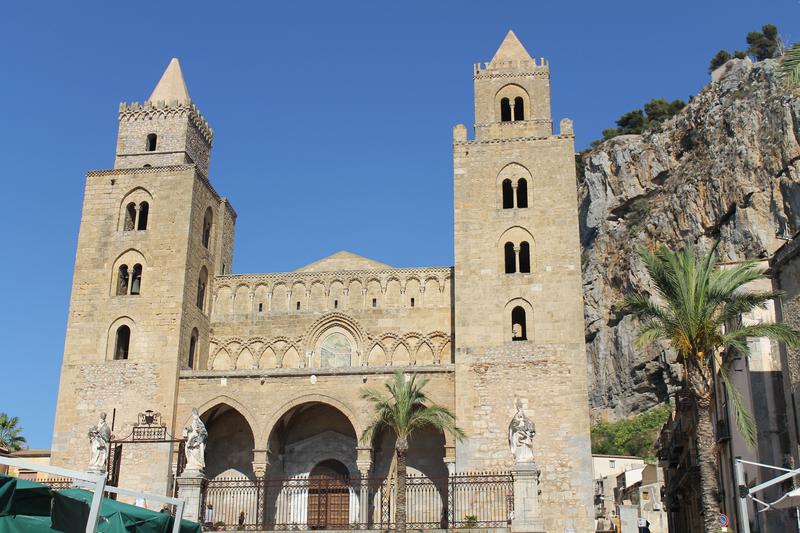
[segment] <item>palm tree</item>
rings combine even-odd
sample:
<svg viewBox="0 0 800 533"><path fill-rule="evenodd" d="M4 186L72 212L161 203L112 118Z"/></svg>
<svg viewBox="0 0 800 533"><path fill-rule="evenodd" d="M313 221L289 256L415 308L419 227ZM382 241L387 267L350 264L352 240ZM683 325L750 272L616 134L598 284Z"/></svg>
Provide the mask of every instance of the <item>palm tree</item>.
<svg viewBox="0 0 800 533"><path fill-rule="evenodd" d="M18 427L19 417L10 417L5 413L0 413L0 447L7 449L9 451L18 451L25 445L26 440L21 434L22 428Z"/></svg>
<svg viewBox="0 0 800 533"><path fill-rule="evenodd" d="M429 380L424 378L418 380L414 373L407 377L403 371L399 370L384 385L388 393L362 387L361 394L362 398L372 403L377 419L365 429L361 437L362 442L370 444L375 436L383 427L393 431L396 436L395 446L397 475L397 490L395 516L396 530L401 533L406 531L406 460L409 447L409 438L414 431L424 428L431 428L442 432L447 431L460 441L465 437L464 431L456 425L455 417L447 408L432 404L423 390Z"/></svg>
<svg viewBox="0 0 800 533"><path fill-rule="evenodd" d="M654 295L643 292L630 295L623 300L621 307L642 320L637 338L641 345L664 339L670 344L684 368L684 389L693 402L697 416L696 443L700 465L701 501L705 533L719 532L718 487L714 429L712 424L713 388L714 373L718 372L729 392L739 430L750 445L754 445L756 436L752 416L744 405L740 394L731 384L728 373L733 354L732 348L741 354L749 354L747 339L753 337L772 337L793 346L800 346L800 335L783 323L742 325L740 316L762 306L781 293L746 291L742 287L753 281L765 278L756 261L750 261L723 268L716 268L716 244L707 255L698 260L691 245L676 253L663 246L653 253L643 250L639 252L654 283Z"/></svg>

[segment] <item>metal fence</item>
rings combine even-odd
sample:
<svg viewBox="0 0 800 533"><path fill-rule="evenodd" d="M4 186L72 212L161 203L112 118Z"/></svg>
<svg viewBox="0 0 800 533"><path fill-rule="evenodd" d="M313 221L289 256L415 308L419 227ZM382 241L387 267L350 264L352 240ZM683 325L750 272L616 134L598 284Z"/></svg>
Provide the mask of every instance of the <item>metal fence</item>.
<svg viewBox="0 0 800 533"><path fill-rule="evenodd" d="M219 530L241 530L394 529L397 491L396 480L381 478L348 478L331 476L317 477L298 476L290 478L219 478L207 481L202 493L201 516L204 524L214 526ZM505 527L509 523L513 507L513 479L511 473L494 473L476 472L437 478L411 475L407 477L406 488L407 527L411 529L429 529Z"/></svg>

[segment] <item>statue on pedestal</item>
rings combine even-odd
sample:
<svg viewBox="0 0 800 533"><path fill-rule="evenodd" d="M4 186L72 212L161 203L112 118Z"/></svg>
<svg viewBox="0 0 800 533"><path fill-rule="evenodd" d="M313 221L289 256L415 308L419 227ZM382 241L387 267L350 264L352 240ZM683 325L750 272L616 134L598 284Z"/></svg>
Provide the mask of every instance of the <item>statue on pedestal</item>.
<svg viewBox="0 0 800 533"><path fill-rule="evenodd" d="M521 400L517 399L516 404L517 411L509 424L508 433L508 438L510 450L516 463L533 463L533 449L532 451L533 438L536 433L534 424L526 415L523 411Z"/></svg>
<svg viewBox="0 0 800 533"><path fill-rule="evenodd" d="M185 451L186 461L185 473L202 474L205 467L205 461L204 456L206 443L208 436L206 428L199 416L197 409L193 407L192 412L192 419L188 426L184 429L183 435L186 440Z"/></svg>
<svg viewBox="0 0 800 533"><path fill-rule="evenodd" d="M89 472L100 473L106 472L111 435L111 431L106 422L106 413L100 413L100 419L98 423L90 428L88 432L88 436L90 441L91 453L88 469Z"/></svg>

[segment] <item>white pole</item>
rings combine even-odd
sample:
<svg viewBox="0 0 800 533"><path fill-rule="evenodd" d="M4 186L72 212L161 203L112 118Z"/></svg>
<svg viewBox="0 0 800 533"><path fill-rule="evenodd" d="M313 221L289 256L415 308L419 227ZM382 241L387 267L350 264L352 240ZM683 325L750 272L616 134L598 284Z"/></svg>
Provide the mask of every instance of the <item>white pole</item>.
<svg viewBox="0 0 800 533"><path fill-rule="evenodd" d="M102 502L104 490L106 482L106 475L96 475L96 480L94 484L94 490L89 514L86 526L85 533L95 533L99 517L99 513Z"/></svg>
<svg viewBox="0 0 800 533"><path fill-rule="evenodd" d="M739 458L735 458L735 468L734 470L739 512L739 533L750 533L748 509L748 506L746 497L749 492L745 484L744 471L743 464Z"/></svg>

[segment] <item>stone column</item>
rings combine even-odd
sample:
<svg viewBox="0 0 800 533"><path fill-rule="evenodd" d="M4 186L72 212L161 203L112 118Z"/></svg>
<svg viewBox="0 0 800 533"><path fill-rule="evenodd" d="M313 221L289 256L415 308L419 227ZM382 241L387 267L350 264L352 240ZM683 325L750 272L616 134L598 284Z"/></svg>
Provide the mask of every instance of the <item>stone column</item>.
<svg viewBox="0 0 800 533"><path fill-rule="evenodd" d="M520 272L520 263L519 259L520 251L520 247L516 246L512 249L514 250L515 258L514 268L515 268L514 272L516 273Z"/></svg>
<svg viewBox="0 0 800 533"><path fill-rule="evenodd" d="M179 497L185 501L184 512L183 518L190 521L201 522L202 518L201 514L202 492L203 486L206 479L204 475L196 472L186 473L178 478Z"/></svg>
<svg viewBox="0 0 800 533"><path fill-rule="evenodd" d="M266 474L267 470L270 465L267 455L267 449L253 449L253 458L252 465L253 471L256 477L260 478L264 478Z"/></svg>
<svg viewBox="0 0 800 533"><path fill-rule="evenodd" d="M515 464L513 471L514 511L511 527L511 533L544 533L544 525L539 508L539 480L540 470L534 462L522 462Z"/></svg>
<svg viewBox="0 0 800 533"><path fill-rule="evenodd" d="M456 451L455 442L453 436L449 432L445 432L445 454L443 460L447 468L449 477L455 474L456 458Z"/></svg>
<svg viewBox="0 0 800 533"><path fill-rule="evenodd" d="M362 525L362 529L367 529L367 525L369 521L369 477L371 473L372 461L372 449L368 447L357 447L357 466L360 474L359 493L359 520Z"/></svg>

